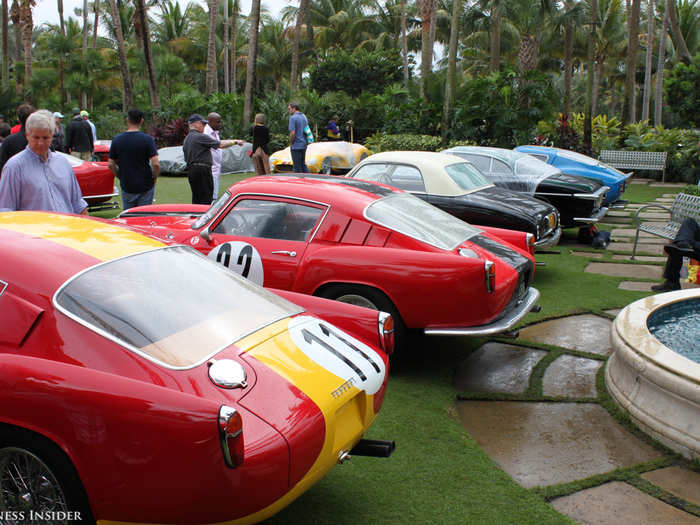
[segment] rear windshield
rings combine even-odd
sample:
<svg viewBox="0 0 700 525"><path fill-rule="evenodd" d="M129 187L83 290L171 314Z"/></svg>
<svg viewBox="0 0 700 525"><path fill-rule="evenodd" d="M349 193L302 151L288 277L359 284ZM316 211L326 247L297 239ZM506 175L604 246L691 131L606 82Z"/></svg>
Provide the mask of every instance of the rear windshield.
<svg viewBox="0 0 700 525"><path fill-rule="evenodd" d="M543 178L560 173L560 170L550 165L527 154L523 154L515 163L515 173L520 176L524 175L539 178Z"/></svg>
<svg viewBox="0 0 700 525"><path fill-rule="evenodd" d="M455 183L459 188L467 191L492 185L492 182L485 177L479 170L470 163L465 162L463 163L457 163L445 166L445 170L448 175Z"/></svg>
<svg viewBox="0 0 700 525"><path fill-rule="evenodd" d="M467 240L481 233L481 230L431 205L408 193L395 193L381 199L373 201L365 210L365 215L367 219L418 240L445 250L452 250Z"/></svg>
<svg viewBox="0 0 700 525"><path fill-rule="evenodd" d="M56 294L55 303L63 312L101 334L151 360L172 368L190 368L203 362L213 355L249 334L281 319L302 312L303 309L248 281L188 247L172 246L117 259L91 268L71 278Z"/></svg>

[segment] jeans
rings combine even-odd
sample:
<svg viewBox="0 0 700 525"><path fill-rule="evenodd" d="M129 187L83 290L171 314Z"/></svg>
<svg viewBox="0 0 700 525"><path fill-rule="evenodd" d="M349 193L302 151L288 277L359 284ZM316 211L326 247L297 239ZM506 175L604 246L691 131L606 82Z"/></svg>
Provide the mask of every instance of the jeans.
<svg viewBox="0 0 700 525"><path fill-rule="evenodd" d="M138 206L149 205L153 203L154 197L155 185L145 192L141 193L129 193L122 190L121 194L122 200L122 209L125 210Z"/></svg>
<svg viewBox="0 0 700 525"><path fill-rule="evenodd" d="M309 172L308 168L305 163L306 148L302 149L291 149L291 155L293 163L293 173L307 173Z"/></svg>
<svg viewBox="0 0 700 525"><path fill-rule="evenodd" d="M700 226L693 218L688 218L682 223L678 233L673 242L688 242L694 251L693 258L700 258ZM680 272L683 262L682 256L676 252L671 252L668 256L663 275L666 280L675 283L679 282L680 276Z"/></svg>

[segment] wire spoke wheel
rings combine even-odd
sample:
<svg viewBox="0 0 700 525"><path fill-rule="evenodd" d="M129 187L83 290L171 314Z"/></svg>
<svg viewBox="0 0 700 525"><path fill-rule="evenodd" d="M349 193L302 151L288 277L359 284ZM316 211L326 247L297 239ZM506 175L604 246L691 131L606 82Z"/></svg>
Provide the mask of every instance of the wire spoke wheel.
<svg viewBox="0 0 700 525"><path fill-rule="evenodd" d="M47 465L36 455L24 449L15 447L0 448L0 511L11 511L22 512L27 519L30 511L36 513L44 513L67 512L69 508L62 488L56 477Z"/></svg>

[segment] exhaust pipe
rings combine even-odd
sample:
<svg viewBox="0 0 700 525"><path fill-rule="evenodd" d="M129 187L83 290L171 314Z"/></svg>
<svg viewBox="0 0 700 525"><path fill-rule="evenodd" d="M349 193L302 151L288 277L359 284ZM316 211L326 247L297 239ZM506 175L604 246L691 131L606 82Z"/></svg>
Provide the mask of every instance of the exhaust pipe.
<svg viewBox="0 0 700 525"><path fill-rule="evenodd" d="M359 456L380 457L387 458L391 456L395 449L395 441L379 440L361 439L351 450L349 453L350 456Z"/></svg>

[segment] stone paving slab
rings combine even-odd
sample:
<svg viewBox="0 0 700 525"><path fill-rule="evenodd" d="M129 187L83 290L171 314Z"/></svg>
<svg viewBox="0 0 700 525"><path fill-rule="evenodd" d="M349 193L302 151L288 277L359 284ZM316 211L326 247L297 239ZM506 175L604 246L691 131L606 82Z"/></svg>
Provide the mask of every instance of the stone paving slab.
<svg viewBox="0 0 700 525"><path fill-rule="evenodd" d="M520 339L559 346L570 349L589 352L601 355L608 355L612 350L610 338L611 321L592 314L585 314L556 319L534 324L520 330Z"/></svg>
<svg viewBox="0 0 700 525"><path fill-rule="evenodd" d="M617 217L624 217L631 218L631 214L629 210L628 210L622 209L624 210L612 210L608 211L605 217L610 217L608 216Z"/></svg>
<svg viewBox="0 0 700 525"><path fill-rule="evenodd" d="M604 263L592 262L587 265L583 272L610 276L636 278L649 279L661 279L663 272L663 267L656 265L624 264L625 263Z"/></svg>
<svg viewBox="0 0 700 525"><path fill-rule="evenodd" d="M657 219L667 221L670 217L670 213L662 211L644 211L639 214L639 217L643 219L650 220Z"/></svg>
<svg viewBox="0 0 700 525"><path fill-rule="evenodd" d="M619 289L633 291L640 291L651 292L651 286L659 283L653 282L627 281L622 281L618 286Z"/></svg>
<svg viewBox="0 0 700 525"><path fill-rule="evenodd" d="M492 342L483 345L462 362L456 371L453 384L458 391L481 392L522 393L528 388L530 374L539 360L546 355L546 351L528 349L518 346Z"/></svg>
<svg viewBox="0 0 700 525"><path fill-rule="evenodd" d="M641 184L648 185L651 180L652 179L631 179L630 182L632 184Z"/></svg>
<svg viewBox="0 0 700 525"><path fill-rule="evenodd" d="M676 466L664 468L652 471L642 474L642 477L653 484L662 488L678 497L700 507L700 473Z"/></svg>
<svg viewBox="0 0 700 525"><path fill-rule="evenodd" d="M599 404L481 401L459 401L457 407L463 425L484 451L519 484L527 488L565 483L649 461L662 457L660 453L625 430Z"/></svg>
<svg viewBox="0 0 700 525"><path fill-rule="evenodd" d="M555 509L583 525L619 525L623 524L646 525L700 525L700 518L692 515L654 498L632 486L622 482L610 482L600 486L578 492L574 494L553 500L551 504Z"/></svg>
<svg viewBox="0 0 700 525"><path fill-rule="evenodd" d="M636 228L616 228L611 230L611 235L614 240L617 237L630 237L634 238L636 234ZM639 239L648 238L654 238L659 239L660 237L651 234L646 232L640 232Z"/></svg>
<svg viewBox="0 0 700 525"><path fill-rule="evenodd" d="M597 397L597 393L595 377L603 362L595 360L568 355L561 355L548 366L543 377L543 395L548 396Z"/></svg>
<svg viewBox="0 0 700 525"><path fill-rule="evenodd" d="M636 253L634 261L651 262L665 263L667 257L662 256L638 255L640 253ZM631 254L629 255L616 254L612 256L612 260L622 260L631 261Z"/></svg>
<svg viewBox="0 0 700 525"><path fill-rule="evenodd" d="M617 225L622 224L626 225L630 223L630 219L623 217L608 217L607 215L597 224Z"/></svg>
<svg viewBox="0 0 700 525"><path fill-rule="evenodd" d="M657 202L662 203L673 203L675 199L675 197L673 196L668 197L664 196L665 197L661 197L654 200Z"/></svg>
<svg viewBox="0 0 700 525"><path fill-rule="evenodd" d="M571 251L571 255L580 256L584 256L586 257L600 259L604 257L604 253L600 252L589 252Z"/></svg>
<svg viewBox="0 0 700 525"><path fill-rule="evenodd" d="M663 245L657 244L643 244L639 243L637 247L636 254L660 255L664 255L663 249ZM633 247L633 243L614 242L609 245L608 248L610 250L626 252L632 253Z"/></svg>
<svg viewBox="0 0 700 525"><path fill-rule="evenodd" d="M618 309L614 309L604 310L604 312L614 316L617 316L622 309L620 308L616 308Z"/></svg>
<svg viewBox="0 0 700 525"><path fill-rule="evenodd" d="M659 187L680 188L684 187L688 184L687 183L677 182L659 182L653 183L653 182L649 184L649 186L654 187Z"/></svg>

